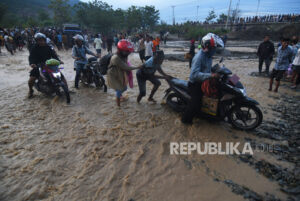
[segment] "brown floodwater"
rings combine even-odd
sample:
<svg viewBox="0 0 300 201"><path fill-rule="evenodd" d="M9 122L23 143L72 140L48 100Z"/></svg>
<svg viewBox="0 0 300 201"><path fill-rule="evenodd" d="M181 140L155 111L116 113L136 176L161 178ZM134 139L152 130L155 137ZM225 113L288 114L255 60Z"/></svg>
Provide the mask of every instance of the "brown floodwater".
<svg viewBox="0 0 300 201"><path fill-rule="evenodd" d="M34 99L26 99L28 91L27 82L30 69L28 65L28 51L24 50L11 57L4 49L0 58L0 200L96 200L111 201L115 200L126 201L132 199L136 201L196 201L203 200L226 201L243 200L243 197L232 192L230 188L222 182L215 181L231 180L235 183L244 186L261 195L268 193L286 201L287 195L280 191L278 183L269 180L247 164L243 163L235 156L197 155L170 155L170 142L245 142L245 137L255 139L259 142L273 142L248 133L233 129L225 122L214 123L198 118L192 126L186 126L180 123L180 115L168 108L162 99L167 85L164 81L155 96L157 104L148 103L146 97L137 105L136 100L138 89L136 78L134 82L134 88L127 91L129 100L121 104L121 108L116 107L114 91L110 89L105 93L92 87L88 88L81 85L78 91L73 88L75 74L70 50L58 52L64 62L64 73L71 89L71 105L66 105L64 98L48 97L35 91ZM250 72L257 71L258 60L240 59L224 60L225 65L240 77L250 96L260 102L263 111L268 111L264 118L270 120L278 118L276 114L270 111L269 105L275 104L278 100L273 98L284 94L291 95L296 93L286 87L280 88L278 94L268 91L268 79L248 76ZM183 79L188 79L189 71L188 62L165 61L162 66L168 74ZM254 153L254 158L267 160L291 169L293 164L278 162L270 153ZM138 54L134 53L129 59L133 65L140 65ZM152 86L147 81L147 96ZM170 47L166 51L171 52Z"/></svg>

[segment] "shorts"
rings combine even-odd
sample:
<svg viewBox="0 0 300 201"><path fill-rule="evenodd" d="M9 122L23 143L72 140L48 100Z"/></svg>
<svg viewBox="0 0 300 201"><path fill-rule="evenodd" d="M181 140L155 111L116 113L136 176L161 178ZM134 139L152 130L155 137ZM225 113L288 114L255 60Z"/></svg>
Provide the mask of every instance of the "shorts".
<svg viewBox="0 0 300 201"><path fill-rule="evenodd" d="M279 70L273 69L272 73L271 74L271 79L274 79L274 77L276 81L280 81L283 77L285 73L286 70Z"/></svg>
<svg viewBox="0 0 300 201"><path fill-rule="evenodd" d="M300 65L293 65L292 68L295 73L300 74Z"/></svg>
<svg viewBox="0 0 300 201"><path fill-rule="evenodd" d="M145 49L139 51L139 56L141 60L144 60L145 58Z"/></svg>
<svg viewBox="0 0 300 201"><path fill-rule="evenodd" d="M139 95L144 96L146 95L146 82L147 80L151 82L154 86L159 87L161 84L162 83L158 80L159 79L155 77L154 74L146 74L141 71L141 70L138 70L136 74L137 79L139 88Z"/></svg>
<svg viewBox="0 0 300 201"><path fill-rule="evenodd" d="M96 49L97 54L101 54L101 49Z"/></svg>
<svg viewBox="0 0 300 201"><path fill-rule="evenodd" d="M33 68L30 72L30 77L32 77L39 78L40 74L39 69L40 68L37 67Z"/></svg>
<svg viewBox="0 0 300 201"><path fill-rule="evenodd" d="M123 90L116 90L116 96L117 98L121 98L123 93L124 92L128 89L127 88L126 86Z"/></svg>

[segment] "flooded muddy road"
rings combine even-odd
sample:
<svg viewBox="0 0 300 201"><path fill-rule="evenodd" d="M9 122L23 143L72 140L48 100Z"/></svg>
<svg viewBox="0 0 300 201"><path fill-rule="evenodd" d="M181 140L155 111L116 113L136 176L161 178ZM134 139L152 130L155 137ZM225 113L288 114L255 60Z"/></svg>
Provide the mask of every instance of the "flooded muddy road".
<svg viewBox="0 0 300 201"><path fill-rule="evenodd" d="M212 200L216 201L253 200L296 200L298 194L282 191L283 186L277 179L271 179L260 169L268 166L257 166L259 161L273 165L285 172L295 173L299 168L299 163L278 159L278 155L268 152L255 152L252 157L246 159L237 155L170 155L170 142L240 142L253 141L257 143L285 145L285 141L261 137L258 133L238 131L225 122L212 122L198 118L192 126L181 125L180 116L165 105L162 99L168 84L164 81L155 96L157 104L148 103L145 97L139 105L135 101L139 90L134 77L134 88L127 91L129 100L121 104L121 109L116 107L114 91L110 89L105 93L92 87L88 88L81 85L79 91L73 88L75 75L70 51L57 52L65 63L63 72L68 80L71 91L71 104L67 106L64 99L55 97L47 97L35 91L35 96L30 100L26 98L28 91L27 82L29 69L28 62L28 52L25 50L12 56L5 52L0 55L0 176L0 200L56 200L147 201L187 201ZM240 77L250 96L260 102L265 121L275 121L281 118L281 113L271 110L272 106L278 104L282 97L296 97L298 92L288 88L289 84L284 82L278 93L268 92L268 78L249 76L250 73L257 70L258 60L233 58L224 61L225 65ZM188 62L165 61L162 66L168 74L183 79L188 79L189 73ZM129 57L133 65L141 64L137 54L135 53ZM147 95L153 86L147 83Z"/></svg>

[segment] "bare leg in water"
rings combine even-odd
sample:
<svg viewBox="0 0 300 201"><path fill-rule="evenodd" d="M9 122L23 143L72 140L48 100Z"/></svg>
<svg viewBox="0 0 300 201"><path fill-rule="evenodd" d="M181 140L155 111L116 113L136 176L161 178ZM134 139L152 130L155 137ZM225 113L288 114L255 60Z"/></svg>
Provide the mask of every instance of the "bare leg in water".
<svg viewBox="0 0 300 201"><path fill-rule="evenodd" d="M28 98L32 98L33 96L33 91L34 93L33 89L33 86L36 79L36 77L30 77L28 83L29 89Z"/></svg>
<svg viewBox="0 0 300 201"><path fill-rule="evenodd" d="M272 77L270 80L269 87L269 91L272 91L273 79Z"/></svg>
<svg viewBox="0 0 300 201"><path fill-rule="evenodd" d="M278 92L278 89L280 85L280 81L276 81L276 85L274 91L274 92Z"/></svg>
<svg viewBox="0 0 300 201"><path fill-rule="evenodd" d="M158 86L156 85L155 84L149 96L148 101L155 102L157 101L153 99L153 97L155 93L159 87L159 84Z"/></svg>

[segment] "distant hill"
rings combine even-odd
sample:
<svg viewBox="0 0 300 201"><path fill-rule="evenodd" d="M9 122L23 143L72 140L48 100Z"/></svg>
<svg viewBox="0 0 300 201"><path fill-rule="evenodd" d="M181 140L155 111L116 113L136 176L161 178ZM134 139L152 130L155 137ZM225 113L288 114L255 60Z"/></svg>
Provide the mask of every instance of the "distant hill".
<svg viewBox="0 0 300 201"><path fill-rule="evenodd" d="M48 5L50 4L50 0L1 0L1 3L5 4L7 6L8 10L8 12L13 13L17 15L26 16L31 16L36 14L34 13L41 9L48 10ZM79 0L71 0L69 1L70 5L73 5L81 1Z"/></svg>

